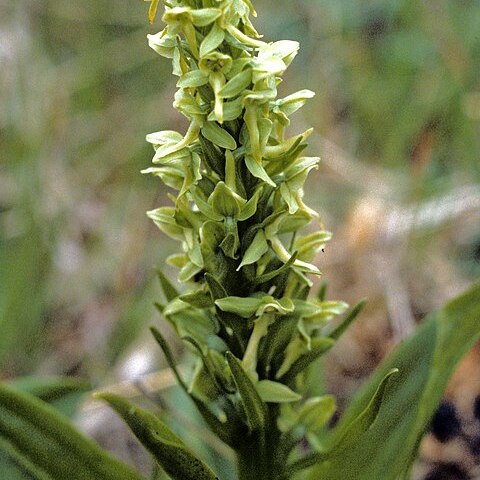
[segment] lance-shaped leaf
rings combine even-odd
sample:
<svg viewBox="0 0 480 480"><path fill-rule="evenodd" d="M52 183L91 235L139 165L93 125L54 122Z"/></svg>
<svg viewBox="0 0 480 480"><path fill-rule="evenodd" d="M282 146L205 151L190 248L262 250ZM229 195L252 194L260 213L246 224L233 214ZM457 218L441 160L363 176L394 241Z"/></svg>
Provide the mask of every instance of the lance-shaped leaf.
<svg viewBox="0 0 480 480"><path fill-rule="evenodd" d="M81 379L70 377L29 377L16 378L7 384L13 388L34 396L48 403L53 403L71 394L76 394L86 392L90 387L89 383Z"/></svg>
<svg viewBox="0 0 480 480"><path fill-rule="evenodd" d="M231 370L234 381L240 395L244 407L245 413L250 430L255 431L263 429L265 425L267 416L267 408L256 389L254 384L243 368L241 362L231 353L227 351L226 357Z"/></svg>
<svg viewBox="0 0 480 480"><path fill-rule="evenodd" d="M195 291L184 294L179 297L181 300L189 304L194 307L202 309L211 307L213 304L211 297L208 291L202 288Z"/></svg>
<svg viewBox="0 0 480 480"><path fill-rule="evenodd" d="M194 25L199 27L203 27L213 23L216 19L220 17L222 13L220 9L212 8L204 8L202 9L196 9L191 11L192 16Z"/></svg>
<svg viewBox="0 0 480 480"><path fill-rule="evenodd" d="M353 478L357 480L369 480L375 478L386 480L395 480L407 473L416 455L420 440L441 399L444 389L455 366L460 359L480 337L480 284L477 284L425 321L411 338L404 341L382 365L362 390L354 399L342 418L334 434L333 441L341 437L351 423L367 405L380 380L393 367L399 367L400 373L389 383L383 404L372 427L366 432L361 441L345 450L337 460L326 467L313 469L310 479L335 480L339 478Z"/></svg>
<svg viewBox="0 0 480 480"><path fill-rule="evenodd" d="M219 480L210 468L193 454L177 436L156 416L146 410L142 409L114 394L104 393L95 396L105 401L119 414L142 444L151 454L173 480Z"/></svg>
<svg viewBox="0 0 480 480"><path fill-rule="evenodd" d="M278 276L286 272L294 263L297 257L297 252L294 252L288 262L287 262L280 267L276 269L263 274L259 276L254 278L253 282L256 284L260 284L268 282Z"/></svg>
<svg viewBox="0 0 480 480"><path fill-rule="evenodd" d="M178 371L175 360L172 353L167 341L165 339L159 330L154 327L150 327L150 330L156 341L162 350L165 356L167 362L169 366L174 374L179 385L185 392L188 392L188 387Z"/></svg>
<svg viewBox="0 0 480 480"><path fill-rule="evenodd" d="M78 378L68 377L58 377L54 376L50 377L29 376L16 378L6 383L15 389L34 396L41 400L50 404L58 411L66 416L70 417L75 413L83 398L86 392L90 390L90 384L86 381Z"/></svg>
<svg viewBox="0 0 480 480"><path fill-rule="evenodd" d="M256 384L256 388L261 398L264 402L271 403L288 403L297 401L301 399L302 397L287 386L281 383L268 380L261 380Z"/></svg>
<svg viewBox="0 0 480 480"><path fill-rule="evenodd" d="M232 431L228 424L224 424L203 402L190 392L188 386L181 376L177 368L176 363L170 348L167 342L161 333L154 327L150 327L152 334L162 350L169 366L172 370L182 390L192 399L205 421L216 435L226 443L230 445L232 444Z"/></svg>
<svg viewBox="0 0 480 480"><path fill-rule="evenodd" d="M172 301L180 295L179 291L176 289L170 281L163 273L159 268L157 274L161 285L162 291L168 303Z"/></svg>
<svg viewBox="0 0 480 480"><path fill-rule="evenodd" d="M393 376L399 373L398 368L393 368L383 377L375 392L364 410L349 424L343 430L339 430L338 436L334 437L332 451L336 456L359 441L364 433L370 428L377 417L381 407L389 380Z"/></svg>
<svg viewBox="0 0 480 480"><path fill-rule="evenodd" d="M200 50L199 52L201 58L208 54L215 50L223 41L225 37L225 33L223 29L216 22L212 27L210 31L207 35L202 42L200 46Z"/></svg>
<svg viewBox="0 0 480 480"><path fill-rule="evenodd" d="M235 139L225 130L219 126L216 122L212 122L208 121L210 122L206 122L201 131L203 136L208 140L219 147L231 150L235 150L237 146Z"/></svg>
<svg viewBox="0 0 480 480"><path fill-rule="evenodd" d="M216 280L214 276L208 273L205 274L205 279L208 285L213 302L214 301L228 296L228 294L220 282Z"/></svg>
<svg viewBox="0 0 480 480"><path fill-rule="evenodd" d="M181 76L177 83L177 87L186 88L193 88L202 86L208 84L208 76L203 72L199 70L192 70Z"/></svg>
<svg viewBox="0 0 480 480"><path fill-rule="evenodd" d="M230 79L222 88L219 92L219 95L225 99L232 98L244 92L248 86L252 83L252 73L251 69L247 68L247 69L242 71Z"/></svg>
<svg viewBox="0 0 480 480"><path fill-rule="evenodd" d="M262 180L271 186L276 187L276 185L266 172L264 168L261 163L256 160L253 156L247 155L245 158L245 163L248 169L252 175Z"/></svg>
<svg viewBox="0 0 480 480"><path fill-rule="evenodd" d="M200 133L199 138L200 144L202 148L204 160L211 169L219 175L223 175L224 164L223 156L218 148L216 148L214 144L208 140L202 135ZM213 122L214 118L211 119ZM211 113L214 115L214 112Z"/></svg>
<svg viewBox="0 0 480 480"><path fill-rule="evenodd" d="M142 480L141 476L129 467L109 455L91 440L78 432L63 415L57 412L54 408L32 396L0 384L0 444L8 449L8 453L12 456L35 477L44 480L72 479L87 480L117 480L121 478L127 480Z"/></svg>
<svg viewBox="0 0 480 480"><path fill-rule="evenodd" d="M255 236L254 239L243 255L241 263L237 269L238 272L243 266L252 264L258 261L269 249L263 229L260 229Z"/></svg>
<svg viewBox="0 0 480 480"><path fill-rule="evenodd" d="M385 375L373 396L365 409L348 427L341 437L331 446L324 451L314 452L303 457L296 461L291 465L287 467L287 471L291 476L296 472L309 468L316 465L320 465L320 469L325 463L327 471L332 463L343 462L342 454L357 442L361 442L365 434L372 426L377 416L384 398L385 391L390 378L398 372L398 369L393 369ZM342 478L356 478L355 473L342 477L334 477L335 479Z"/></svg>

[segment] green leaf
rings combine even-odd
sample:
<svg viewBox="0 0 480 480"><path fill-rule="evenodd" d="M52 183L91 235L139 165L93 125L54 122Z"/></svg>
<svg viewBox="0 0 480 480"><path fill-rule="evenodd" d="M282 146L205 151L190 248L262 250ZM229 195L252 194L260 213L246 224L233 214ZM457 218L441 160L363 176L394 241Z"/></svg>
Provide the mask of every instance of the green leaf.
<svg viewBox="0 0 480 480"><path fill-rule="evenodd" d="M178 383L184 391L188 393L188 387L180 375L176 366L175 360L168 343L159 330L154 327L150 327L150 330L156 341L162 350L164 354L168 364L174 374L176 378Z"/></svg>
<svg viewBox="0 0 480 480"><path fill-rule="evenodd" d="M263 302L261 298L228 296L224 298L218 299L214 303L223 311L227 312L234 313L244 318L249 318L255 314L262 304Z"/></svg>
<svg viewBox="0 0 480 480"><path fill-rule="evenodd" d="M184 294L179 297L181 300L195 307L200 309L207 308L213 306L213 302L209 293L203 289L200 289L195 291Z"/></svg>
<svg viewBox="0 0 480 480"><path fill-rule="evenodd" d="M258 261L269 249L263 229L260 229L255 236L252 242L245 252L243 256L242 261L237 270L238 272L243 266L252 264Z"/></svg>
<svg viewBox="0 0 480 480"><path fill-rule="evenodd" d="M223 41L225 37L225 33L223 29L216 22L212 27L210 31L207 35L202 42L200 46L200 57L203 57L208 54L215 50Z"/></svg>
<svg viewBox="0 0 480 480"><path fill-rule="evenodd" d="M248 88L252 81L252 72L250 68L246 68L248 69L242 71L229 80L222 88L219 92L219 94L222 98L227 99L234 97L242 93Z"/></svg>
<svg viewBox="0 0 480 480"><path fill-rule="evenodd" d="M271 403L285 403L294 402L299 400L303 397L297 393L292 390L287 386L281 383L268 380L261 380L256 384L256 388L261 398L264 402Z"/></svg>
<svg viewBox="0 0 480 480"><path fill-rule="evenodd" d="M203 136L208 140L219 147L231 150L235 150L237 146L235 139L225 130L219 126L216 122L206 122L201 131Z"/></svg>
<svg viewBox="0 0 480 480"><path fill-rule="evenodd" d="M321 284L317 293L316 296L319 301L325 301L326 299L328 288L328 283L327 281L323 281ZM357 306L354 307L354 308L355 309Z"/></svg>
<svg viewBox="0 0 480 480"><path fill-rule="evenodd" d="M34 396L43 401L48 403L61 413L69 417L74 414L84 396L85 392L90 389L89 383L81 379L66 377L20 377L8 382L7 385L15 389ZM27 462L25 458L18 458L18 454L8 443L0 438L0 471L5 479L12 480L24 480L32 478L28 473L37 470L32 464L29 469L22 467ZM11 456L7 454L10 450Z"/></svg>
<svg viewBox="0 0 480 480"><path fill-rule="evenodd" d="M205 8L201 9L190 10L190 14L192 15L194 25L198 27L203 27L208 25L215 21L222 14L221 10L214 8Z"/></svg>
<svg viewBox="0 0 480 480"><path fill-rule="evenodd" d="M211 169L221 176L223 175L224 165L224 161L223 156L218 148L215 147L215 145L200 134L199 137L200 144L203 152L205 161ZM226 119L224 115L224 120ZM225 107L224 112L225 114Z"/></svg>
<svg viewBox="0 0 480 480"><path fill-rule="evenodd" d="M384 396L386 387L391 376L398 373L398 369L391 369L382 380L370 401L365 409L348 427L341 437L335 441L333 446L324 451L310 453L287 467L287 471L290 476L299 471L313 466L327 464L327 469L333 464L343 462L343 453L348 450L357 442L363 441L363 436L372 425L376 418L380 409ZM344 477L333 476L332 479L344 478L353 480L357 478L356 473L352 472Z"/></svg>
<svg viewBox="0 0 480 480"><path fill-rule="evenodd" d="M95 396L105 401L120 415L138 439L173 480L219 480L210 468L190 452L179 438L157 417L151 413L134 405L115 395L106 393Z"/></svg>
<svg viewBox="0 0 480 480"><path fill-rule="evenodd" d="M8 382L8 385L16 389L34 396L51 405L58 411L67 416L73 415L78 407L85 393L90 390L90 384L86 381L78 378L68 377L21 377Z"/></svg>
<svg viewBox="0 0 480 480"><path fill-rule="evenodd" d="M45 402L50 403L54 402L69 394L88 391L91 385L86 381L81 379L69 377L20 377L8 382L8 386L34 396Z"/></svg>
<svg viewBox="0 0 480 480"><path fill-rule="evenodd" d="M263 166L254 159L254 157L247 155L245 158L245 162L248 169L253 176L262 180L271 186L276 187L276 185L266 172Z"/></svg>
<svg viewBox="0 0 480 480"><path fill-rule="evenodd" d="M262 352L259 360L263 363L263 371L266 373L270 373L271 367L272 364L277 357L283 356L284 352L292 338L298 322L298 319L294 316L287 316L278 321L274 322L270 327L268 331L268 335L263 339Z"/></svg>
<svg viewBox="0 0 480 480"><path fill-rule="evenodd" d="M177 87L186 88L199 87L208 84L208 76L203 72L199 70L192 70L181 76L177 83Z"/></svg>
<svg viewBox="0 0 480 480"><path fill-rule="evenodd" d="M241 362L231 353L227 351L226 357L231 370L234 381L242 400L249 427L251 431L262 430L265 426L267 415L267 407L261 398L252 381L243 368Z"/></svg>
<svg viewBox="0 0 480 480"><path fill-rule="evenodd" d="M159 268L157 274L161 284L162 291L167 301L170 302L177 298L180 294L167 277L163 273Z"/></svg>
<svg viewBox="0 0 480 480"><path fill-rule="evenodd" d="M115 459L105 452L95 443L78 432L63 415L47 404L28 394L17 391L5 385L0 385L0 437L2 445L8 444L8 452L36 477L45 480L73 479L84 480L119 480L140 480L143 478L129 467Z"/></svg>
<svg viewBox="0 0 480 480"><path fill-rule="evenodd" d="M281 274L287 271L294 263L297 258L297 252L294 252L289 260L279 268L264 274L254 279L254 284L259 284L267 282L271 280Z"/></svg>
<svg viewBox="0 0 480 480"><path fill-rule="evenodd" d="M327 468L317 468L312 471L311 479L334 480L341 478L355 478L355 480L367 480L379 478L383 480L395 480L409 469L418 449L419 442L442 397L443 391L456 364L480 337L480 284L477 284L465 293L449 303L440 311L432 315L422 324L414 335L399 346L385 361L363 389L354 399L342 418L334 436L336 440L345 432L349 425L367 405L381 378L394 367L398 367L400 372L388 385L384 401L375 422L358 443L342 453L341 457Z"/></svg>
<svg viewBox="0 0 480 480"><path fill-rule="evenodd" d="M222 285L212 274L206 273L205 275L205 279L208 285L213 302L214 301L228 296L228 294Z"/></svg>
<svg viewBox="0 0 480 480"><path fill-rule="evenodd" d="M392 376L399 373L398 368L393 368L385 374L369 402L363 411L349 424L342 429L337 430L339 433L333 438L333 454L337 455L348 449L357 442L362 441L362 436L372 425L379 413L388 383Z"/></svg>
<svg viewBox="0 0 480 480"><path fill-rule="evenodd" d="M320 397L311 398L305 402L300 411L299 410L298 422L305 426L308 431L316 432L325 427L335 412L336 408L336 403L334 395L324 395Z"/></svg>
<svg viewBox="0 0 480 480"><path fill-rule="evenodd" d="M162 350L169 366L172 370L182 390L192 399L205 421L216 435L226 443L230 445L232 444L232 435L228 424L223 424L210 410L204 403L193 395L179 373L173 355L167 342L161 333L155 327L150 327L152 334Z"/></svg>
<svg viewBox="0 0 480 480"><path fill-rule="evenodd" d="M259 199L261 193L261 189L257 189L253 195L250 198L243 206L240 212L236 217L238 221L244 221L252 217L256 213Z"/></svg>

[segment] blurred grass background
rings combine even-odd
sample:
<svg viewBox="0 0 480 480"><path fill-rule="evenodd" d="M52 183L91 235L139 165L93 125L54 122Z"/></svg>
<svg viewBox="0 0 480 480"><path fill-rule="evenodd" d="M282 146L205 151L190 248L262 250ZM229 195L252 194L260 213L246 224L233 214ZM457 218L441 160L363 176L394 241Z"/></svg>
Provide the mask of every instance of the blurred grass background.
<svg viewBox="0 0 480 480"><path fill-rule="evenodd" d="M78 2L63 0L0 1L0 379L25 375L72 374L89 378L96 386L132 378L158 368L157 350L145 327L159 321L152 305L159 293L154 270L176 248L152 226L143 212L165 201L166 193L157 180L138 173L149 164L152 153L144 138L147 133L163 129L184 129L186 123L171 108L175 86L169 63L147 48L146 34L161 29L159 18L151 28L146 17L147 4L141 1L85 0ZM318 92L297 119L299 131L304 123L315 127L309 154L322 156L322 166L309 180L307 198L320 213L336 238L318 262L332 286L332 295L352 301L367 295L372 300L368 318L381 318L372 328L394 343L411 331L413 323L480 276L480 3L474 0L257 0L257 26L267 40L296 39L303 46L280 91L283 96L302 87ZM338 371L333 368L329 384L346 395L353 389L335 381ZM362 362L371 369L377 358L369 352Z"/></svg>

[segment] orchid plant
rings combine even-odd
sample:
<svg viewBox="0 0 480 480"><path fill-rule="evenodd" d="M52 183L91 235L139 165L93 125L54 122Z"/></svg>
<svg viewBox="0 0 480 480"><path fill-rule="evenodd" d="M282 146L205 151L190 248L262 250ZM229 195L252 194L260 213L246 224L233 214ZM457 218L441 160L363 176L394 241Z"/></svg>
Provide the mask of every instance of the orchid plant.
<svg viewBox="0 0 480 480"><path fill-rule="evenodd" d="M250 21L250 15L256 15L250 0L165 2L164 30L148 37L150 46L159 54L172 60L174 75L178 76L174 105L190 122L187 132L163 131L148 135L147 140L155 148L154 166L143 171L157 176L178 194L170 196L172 204L147 213L166 235L182 243L182 252L168 258L166 262L180 269L178 280L187 286L186 293L179 294L170 285L168 303L158 308L198 358L196 370L188 384L179 377L179 382L194 400L213 431L239 454L240 478L272 478L285 470L289 454L306 435L325 426L335 409L333 398L329 395L305 400L301 383L308 366L333 346L341 325L332 326L332 320L347 309L346 303L309 297L313 276L320 276L320 270L311 262L332 236L323 228L317 214L303 202L303 187L310 171L317 167L319 158L303 156L310 130L289 137L290 116L315 94L306 89L279 99L277 89L282 76L297 54L300 45L293 41L264 42ZM153 333L165 351L166 343L157 329ZM347 318L349 323L360 310L359 304ZM313 224L317 225L317 230L302 231Z"/></svg>
<svg viewBox="0 0 480 480"><path fill-rule="evenodd" d="M178 281L184 285L180 292L161 271L159 275L166 302L155 304L197 360L189 378L178 367L161 329L151 329L182 389L189 396L212 432L235 452L239 480L286 480L292 478L334 480L406 480L421 438L455 364L480 334L480 285L473 288L430 319L388 359L350 405L333 431L328 426L336 408L333 395L310 396L309 368L333 346L363 308L363 300L349 311L346 302L327 300L324 287L311 296L314 279L322 274L313 261L331 238L316 213L303 202L303 188L308 175L319 163L318 157L303 156L311 130L290 135L290 116L315 95L306 89L279 98L277 88L300 47L296 41L265 42L249 20L256 15L251 0L164 0L163 31L147 37L150 47L173 63L173 74L178 77L174 108L190 121L185 133L167 130L146 135L154 149L153 166L142 172L157 175L170 190L170 205L147 212L161 231L181 244L181 251L169 257L166 262L179 270ZM0 443L36 478L56 480L69 479L141 480L140 474L111 457L73 429L53 408L30 395L2 385L0 389ZM101 393L96 396L112 405L167 475L175 480L212 480L220 477L156 416L114 394ZM154 22L159 0L151 1L150 20Z"/></svg>

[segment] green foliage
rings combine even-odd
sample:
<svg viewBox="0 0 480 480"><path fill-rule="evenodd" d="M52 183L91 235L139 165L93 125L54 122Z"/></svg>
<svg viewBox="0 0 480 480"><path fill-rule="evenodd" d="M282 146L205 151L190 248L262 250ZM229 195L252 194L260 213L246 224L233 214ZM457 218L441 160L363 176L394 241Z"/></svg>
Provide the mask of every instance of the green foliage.
<svg viewBox="0 0 480 480"><path fill-rule="evenodd" d="M21 377L9 382L9 386L34 396L51 405L58 411L69 416L73 414L82 398L85 392L89 390L89 385L84 381L71 378L50 377L46 378L34 377ZM4 478L11 480L22 480L34 478L28 472L22 465L22 461L15 461L15 454L12 449L6 441L0 440L0 470ZM8 455L8 451L12 452L12 456Z"/></svg>
<svg viewBox="0 0 480 480"><path fill-rule="evenodd" d="M93 442L75 430L66 418L49 405L26 393L23 393L5 385L0 385L0 446L37 480L56 480L73 478L85 480L97 479L102 480L118 479L133 480L141 480L141 476L125 465L111 457Z"/></svg>
<svg viewBox="0 0 480 480"><path fill-rule="evenodd" d="M8 385L17 390L30 394L54 407L58 411L67 416L73 415L84 396L90 389L90 384L83 380L77 378L61 377L19 377L12 381L8 382Z"/></svg>
<svg viewBox="0 0 480 480"><path fill-rule="evenodd" d="M421 438L441 399L444 388L456 364L480 336L480 283L448 304L444 308L427 319L414 336L403 343L396 350L383 364L359 394L355 397L332 435L331 441L334 445L348 437L350 429L355 426L355 420L367 403L380 379L393 367L398 367L399 373L387 384L382 403L375 420L371 426L359 440L337 454L327 458L328 462L313 471L308 478L366 480L374 478L389 480L407 478Z"/></svg>
<svg viewBox="0 0 480 480"><path fill-rule="evenodd" d="M164 423L151 413L133 405L113 394L101 394L96 397L109 403L112 407L124 420L140 441L173 480L219 480L208 467L188 450L184 444Z"/></svg>

